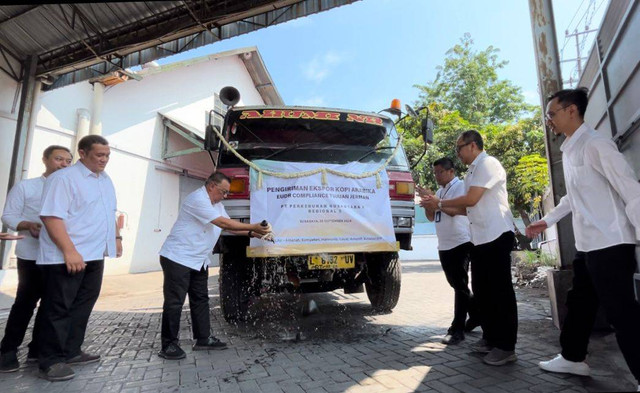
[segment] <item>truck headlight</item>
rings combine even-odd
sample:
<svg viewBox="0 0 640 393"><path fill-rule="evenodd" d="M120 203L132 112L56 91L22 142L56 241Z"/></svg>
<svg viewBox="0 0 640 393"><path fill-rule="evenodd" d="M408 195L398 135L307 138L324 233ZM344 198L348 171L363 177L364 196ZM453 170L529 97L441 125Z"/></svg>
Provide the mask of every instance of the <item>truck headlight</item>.
<svg viewBox="0 0 640 393"><path fill-rule="evenodd" d="M412 225L412 218L410 217L397 217L397 225L394 221L394 225L396 225L399 227L411 227Z"/></svg>

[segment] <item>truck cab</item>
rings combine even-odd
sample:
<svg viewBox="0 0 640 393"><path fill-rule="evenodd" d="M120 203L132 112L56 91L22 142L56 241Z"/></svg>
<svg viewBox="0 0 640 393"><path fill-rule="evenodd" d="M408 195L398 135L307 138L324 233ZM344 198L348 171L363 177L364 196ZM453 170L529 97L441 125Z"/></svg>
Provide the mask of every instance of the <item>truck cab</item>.
<svg viewBox="0 0 640 393"><path fill-rule="evenodd" d="M327 257L311 252L307 255L288 255L273 257L247 257L248 238L223 232L214 252L220 254L220 296L223 315L229 321L247 319L249 299L268 293L289 292L303 293L331 291L342 288L347 294L366 291L374 310L389 312L396 306L400 294L401 269L397 249L410 250L414 223L414 183L402 145L396 149L399 139L393 120L381 114L338 109L286 106L229 107L221 130L207 126L206 147L215 158L216 170L225 174L231 179L230 194L223 202L230 218L249 223L251 188L248 162L256 160L270 160L332 164L345 164L350 162L377 163L383 164L393 155L386 167L391 212L396 241L396 252L368 252L356 251L345 254L351 263L345 266L333 265L321 267L312 262ZM334 121L328 121L322 116L335 116ZM356 118L363 121L347 121ZM378 206L366 206L374 210Z"/></svg>

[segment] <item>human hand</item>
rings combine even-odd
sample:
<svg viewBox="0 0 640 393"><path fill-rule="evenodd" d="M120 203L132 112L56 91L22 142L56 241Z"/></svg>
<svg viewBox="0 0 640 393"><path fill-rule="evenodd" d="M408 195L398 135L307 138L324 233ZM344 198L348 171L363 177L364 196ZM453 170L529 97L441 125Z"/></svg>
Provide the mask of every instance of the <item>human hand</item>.
<svg viewBox="0 0 640 393"><path fill-rule="evenodd" d="M0 233L0 240L17 240L22 239L25 237L22 235L14 235L7 233Z"/></svg>
<svg viewBox="0 0 640 393"><path fill-rule="evenodd" d="M433 192L430 190L421 186L417 185L416 188L417 191L420 197L423 198L427 196L433 195Z"/></svg>
<svg viewBox="0 0 640 393"><path fill-rule="evenodd" d="M33 238L39 238L39 234L42 226L42 224L35 222L29 222L28 227L28 229L30 233Z"/></svg>
<svg viewBox="0 0 640 393"><path fill-rule="evenodd" d="M526 232L526 236L530 238L534 238L535 237L541 233L546 229L547 229L548 225L544 220L539 220L537 221L532 223L526 227L525 232Z"/></svg>
<svg viewBox="0 0 640 393"><path fill-rule="evenodd" d="M78 273L84 270L86 266L82 256L75 250L64 254L64 259L67 270L69 274L73 274Z"/></svg>
<svg viewBox="0 0 640 393"><path fill-rule="evenodd" d="M262 236L266 235L272 232L272 228L270 224L265 220L264 219L261 223L253 224L254 228L253 227L252 231Z"/></svg>
<svg viewBox="0 0 640 393"><path fill-rule="evenodd" d="M123 252L122 239L116 239L116 258L118 258L122 256Z"/></svg>
<svg viewBox="0 0 640 393"><path fill-rule="evenodd" d="M438 209L438 203L440 199L434 196L428 196L427 198L423 198L421 202L421 206L434 211Z"/></svg>

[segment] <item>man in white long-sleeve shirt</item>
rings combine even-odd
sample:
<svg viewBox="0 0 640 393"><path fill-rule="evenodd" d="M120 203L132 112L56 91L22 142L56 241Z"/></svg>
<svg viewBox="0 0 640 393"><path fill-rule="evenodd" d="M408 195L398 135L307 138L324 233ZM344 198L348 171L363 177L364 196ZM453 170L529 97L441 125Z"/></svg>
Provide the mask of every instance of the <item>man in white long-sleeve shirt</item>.
<svg viewBox="0 0 640 393"><path fill-rule="evenodd" d="M540 220L533 223L527 228L527 235L533 237L571 212L577 252L573 265L574 276L572 289L568 293L567 302L568 312L562 328L560 339L562 353L550 361L540 362L542 370L588 376L591 371L585 361L589 338L596 316L599 303L603 305L608 320L615 329L617 342L631 371L640 384L640 305L634 299L633 276L636 270L635 246L640 237L640 185L635 174L613 142L584 123L583 117L588 103L587 89L581 88L572 90L562 90L551 96L547 106L546 120L549 127L556 135L564 134L566 139L561 146L563 161L563 167L567 193L556 207Z"/></svg>
<svg viewBox="0 0 640 393"><path fill-rule="evenodd" d="M36 260L39 248L39 234L42 223L39 217L41 206L41 199L43 188L46 178L54 172L71 164L72 156L69 149L63 146L51 145L44 150L42 160L45 166L45 171L40 177L22 180L13 187L8 194L2 216L2 222L12 230L19 232L23 239L16 244L15 253L17 258L18 286L14 303L9 314L5 330L5 334L0 345L0 371L5 373L17 371L19 367L17 356L17 349L22 343L30 320L37 304L41 297L43 284L40 272L36 265ZM33 338L29 345L27 359L31 361L37 360L38 354L38 348L36 340L40 324L36 321L34 325Z"/></svg>

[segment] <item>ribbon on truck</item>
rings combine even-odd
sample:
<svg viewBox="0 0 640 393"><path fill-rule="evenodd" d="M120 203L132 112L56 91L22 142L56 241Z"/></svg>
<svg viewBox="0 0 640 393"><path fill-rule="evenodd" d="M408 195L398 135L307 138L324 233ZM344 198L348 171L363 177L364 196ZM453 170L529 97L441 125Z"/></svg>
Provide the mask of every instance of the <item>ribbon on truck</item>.
<svg viewBox="0 0 640 393"><path fill-rule="evenodd" d="M281 173L298 173L314 171L320 168L328 168L332 171L297 177L279 177L264 175L258 188L259 172L251 166L250 175L251 192L250 207L251 223L267 218L274 231L274 243L252 238L247 251L247 257L262 257L347 252L377 252L398 250L392 221L387 174L385 170L379 171L380 188L375 175L365 178L348 177L331 172L350 174L377 172L379 165L354 162L341 165L337 164L288 162L265 160L257 160L253 163L263 170Z"/></svg>

